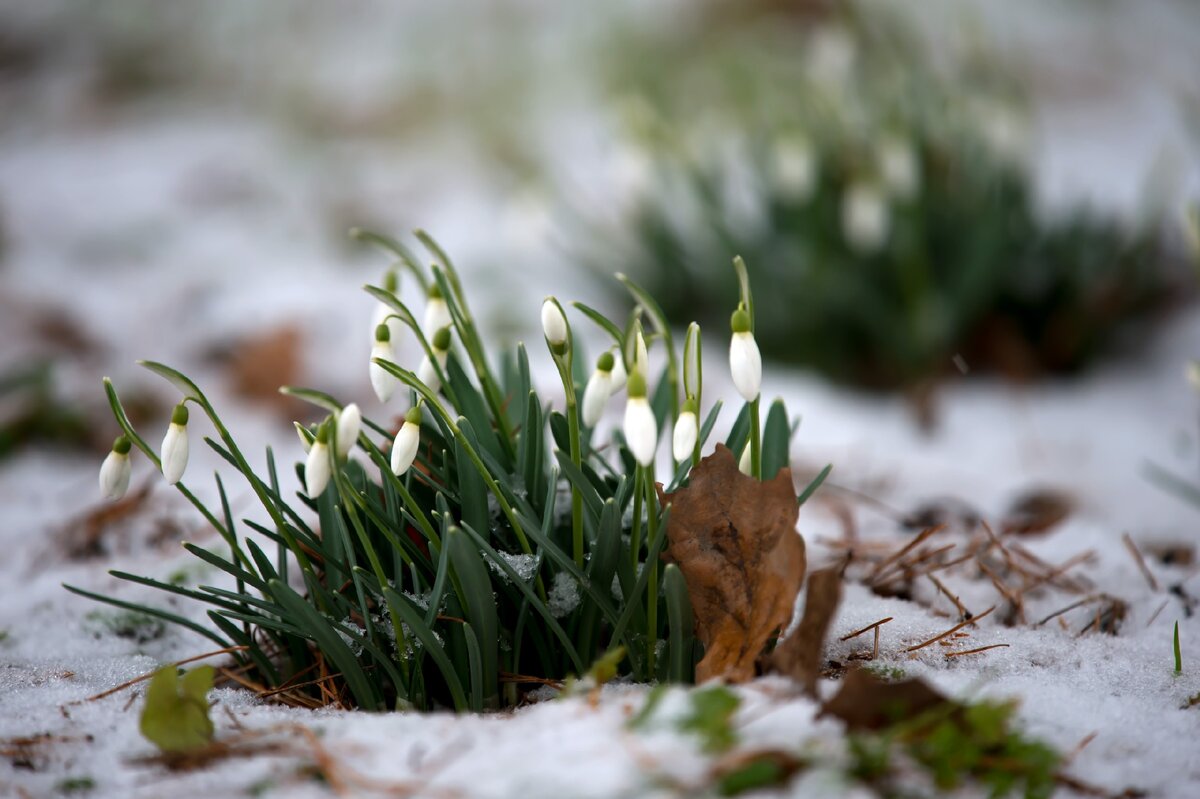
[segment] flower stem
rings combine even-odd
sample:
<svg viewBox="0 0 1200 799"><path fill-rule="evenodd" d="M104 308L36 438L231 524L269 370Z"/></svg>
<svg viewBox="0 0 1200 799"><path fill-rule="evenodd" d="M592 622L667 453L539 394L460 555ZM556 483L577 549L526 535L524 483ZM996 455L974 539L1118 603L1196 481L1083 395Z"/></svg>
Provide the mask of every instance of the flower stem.
<svg viewBox="0 0 1200 799"><path fill-rule="evenodd" d="M583 500L581 491L578 486L572 486L572 530L573 552L576 565L582 569L584 561ZM566 407L570 444L570 455L573 463L577 469L581 467L581 447L577 403L573 386L567 395ZM569 377L565 374L564 379Z"/></svg>
<svg viewBox="0 0 1200 799"><path fill-rule="evenodd" d="M655 658L657 643L658 579L658 557L648 557L645 566L649 570L647 584L647 677L651 680L655 680ZM653 542L656 538L658 519L658 501L652 473L648 469L643 472L645 476L646 504L648 532L648 540Z"/></svg>
<svg viewBox="0 0 1200 799"><path fill-rule="evenodd" d="M754 399L751 405L750 433L751 463L752 476L760 481L762 477L761 466L761 450L760 405L761 395Z"/></svg>

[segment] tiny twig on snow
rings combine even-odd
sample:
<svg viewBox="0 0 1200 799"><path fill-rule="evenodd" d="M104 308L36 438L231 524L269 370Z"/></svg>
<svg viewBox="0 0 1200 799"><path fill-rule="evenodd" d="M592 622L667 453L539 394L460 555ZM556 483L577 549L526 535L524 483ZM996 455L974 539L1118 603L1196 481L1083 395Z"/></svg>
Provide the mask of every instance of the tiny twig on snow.
<svg viewBox="0 0 1200 799"><path fill-rule="evenodd" d="M1127 549L1130 553L1139 569L1149 584L1152 591L1158 592L1160 587L1155 577L1148 567L1143 557L1135 543L1129 534L1125 532L1122 537L1125 545Z"/></svg>
<svg viewBox="0 0 1200 799"><path fill-rule="evenodd" d="M995 606L991 606L985 611L974 617L958 624L946 631L926 641L908 648L904 651L909 652L914 652L948 637L968 625L973 624L987 616L995 610Z"/></svg>
<svg viewBox="0 0 1200 799"><path fill-rule="evenodd" d="M951 658L975 654L998 648L1006 648L1011 645L1004 643L990 645L984 646L969 650L944 653L946 658Z"/></svg>

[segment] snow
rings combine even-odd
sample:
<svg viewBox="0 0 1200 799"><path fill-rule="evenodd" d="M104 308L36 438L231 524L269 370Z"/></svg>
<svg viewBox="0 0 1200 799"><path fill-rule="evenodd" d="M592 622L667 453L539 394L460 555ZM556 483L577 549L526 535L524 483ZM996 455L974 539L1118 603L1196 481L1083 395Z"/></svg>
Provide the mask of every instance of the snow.
<svg viewBox="0 0 1200 799"><path fill-rule="evenodd" d="M279 109L257 110L209 74L204 98L81 112L85 77L78 52L49 68L24 114L0 117L0 221L8 251L0 256L0 369L47 349L27 324L34 307L62 308L79 324L96 351L66 354L57 373L62 396L101 408L100 375L111 374L121 392L145 388L169 404L172 390L132 365L136 357L180 365L204 387L255 464L267 444L275 445L286 493L299 489L289 465L304 455L285 419L238 400L202 353L213 345L299 319L305 336L306 380L381 416L366 375L371 300L358 285L378 281L386 259L347 251L342 233L351 224L378 220L391 231L418 224L433 231L463 270L482 325L538 341L537 310L543 295L591 299L590 279L559 268L547 200L488 171L463 136L417 132L412 149L368 137L331 141L299 134ZM851 583L831 630L828 657L840 661L871 647L871 633L842 643L839 638L882 618L879 665L922 678L955 697L1017 698L1022 727L1067 753L1095 732L1070 772L1114 792L1133 786L1157 797L1200 795L1200 708L1179 709L1200 687L1200 620L1163 588L1152 590L1121 543L1126 531L1143 548L1158 541L1200 545L1200 513L1144 479L1147 461L1197 477L1200 400L1181 378L1183 360L1200 355L1200 312L1193 306L1174 315L1155 338L1084 377L1018 387L974 375L939 391L936 430L921 433L903 399L859 394L768 364L763 396L782 396L804 419L791 453L802 476L833 462L830 485L802 510L800 523L814 567L834 559L848 508L860 541L899 546L912 535L849 489L906 512L931 498L954 497L994 521L1023 489L1051 486L1077 503L1063 525L1021 543L1052 565L1093 549L1095 557L1069 573L1130 604L1120 635L1078 634L1094 609L1083 607L1039 628L1007 627L989 615L956 648L1008 644L978 655L946 659L942 647L903 651L950 628L954 619ZM421 796L588 797L687 795L702 779L711 760L667 722L634 732L624 726L645 700L646 686L610 685L598 697L542 702L513 713L485 717L304 711L260 703L245 692L219 688L213 715L220 739L256 732L288 744L285 752L229 760L178 775L135 760L153 751L137 731L138 687L95 701L81 701L171 661L209 650L209 642L175 628L144 642L110 633L111 610L62 590L62 582L135 601L165 597L107 576L106 569L220 584L223 577L173 545L151 543L154 532L171 525L202 546L220 544L190 509L156 480L146 513L111 531L100 559L69 561L60 544L95 501L99 460L42 447L0 463L0 739L49 734L29 758L0 757L0 795L51 795L64 778L91 777L100 797L239 795L325 797L332 789L305 772L321 754L295 727L312 729L355 795L386 794L403 782ZM1054 31L1069 30L1074 53L1105 42L1123 71L1121 84L1041 118L1039 169L1049 203L1083 195L1128 208L1160 151L1181 146L1162 91L1144 92L1136 76L1196 74L1195 48L1135 49L1144 36L1195 33L1193 10L1155 1L1152 13L1113 11L1130 41L1073 25L1068 3L1053 3L1040 27L1018 12L1000 16L1020 55L1053 53ZM797 776L786 793L806 797L863 795L841 782L841 726L776 678L737 688L743 702L736 718L742 748L776 747L809 752L820 765ZM426 47L363 66L345 97L334 57L311 67L316 96L362 115L393 88L393 76L430 54ZM570 77L558 75L535 104L540 141L562 141L555 158L587 164L591 144ZM263 57L282 58L293 35L344 56L358 47L383 51L386 29L416 12L410 2L363 41L363 21L322 18L333 33L292 22L263 41ZM976 614L1000 600L991 584L964 571L945 575L946 586ZM220 459L197 442L185 481L208 501ZM1 20L22 29L53 24L52 4L4 4ZM569 18L557 17L530 59L554 66L577 39L554 40ZM1149 562L1160 584L1200 594L1195 569ZM708 396L733 396L719 347L709 347ZM1051 589L1028 600L1028 617L1038 620L1078 598ZM530 347L537 380L548 388L557 378L543 350ZM237 516L254 515L253 494L235 485L230 498ZM921 582L916 598L947 615L954 607ZM1179 621L1185 671L1174 675L1170 631ZM135 455L133 488L154 479L144 458ZM288 80L263 74L254 86L279 92ZM202 620L201 608L182 601L173 610ZM412 308L422 307L411 280L401 289ZM214 431L194 414L194 442Z"/></svg>

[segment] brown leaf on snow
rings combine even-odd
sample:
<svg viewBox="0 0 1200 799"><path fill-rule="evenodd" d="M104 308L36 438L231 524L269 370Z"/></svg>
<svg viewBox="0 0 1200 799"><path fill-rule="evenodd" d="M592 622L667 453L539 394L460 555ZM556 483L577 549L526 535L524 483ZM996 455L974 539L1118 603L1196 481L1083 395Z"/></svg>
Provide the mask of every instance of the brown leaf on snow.
<svg viewBox="0 0 1200 799"><path fill-rule="evenodd" d="M301 330L291 325L284 325L243 338L231 346L215 350L212 354L226 369L233 392L241 398L273 407L286 419L303 418L308 410L303 402L279 392L279 386L300 384L303 370Z"/></svg>
<svg viewBox="0 0 1200 799"><path fill-rule="evenodd" d="M1074 500L1063 492L1046 488L1041 488L1028 491L1015 498L1007 509L1001 522L1002 532L1020 535L1032 535L1048 531L1062 522L1070 515L1074 508Z"/></svg>
<svg viewBox="0 0 1200 799"><path fill-rule="evenodd" d="M772 670L788 676L802 684L809 694L815 694L816 685L821 669L824 644L832 619L840 601L842 580L839 568L827 568L812 573L808 579L805 606L798 628L778 645L769 659L769 665Z"/></svg>
<svg viewBox="0 0 1200 799"><path fill-rule="evenodd" d="M923 681L915 678L896 682L883 681L865 669L853 669L847 673L839 692L822 707L820 716L833 716L842 720L850 731L877 730L914 717L944 705L955 704Z"/></svg>
<svg viewBox="0 0 1200 799"><path fill-rule="evenodd" d="M790 470L784 467L773 480L761 482L742 474L731 451L719 443L714 454L702 460L692 473L688 486L664 498L672 503L667 532L669 548L663 559L677 562L686 580L696 622L696 634L705 647L705 656L696 666L697 683L717 676L742 683L755 675L755 662L768 640L790 621L796 596L804 579L806 564L804 541L795 530L799 507Z"/></svg>

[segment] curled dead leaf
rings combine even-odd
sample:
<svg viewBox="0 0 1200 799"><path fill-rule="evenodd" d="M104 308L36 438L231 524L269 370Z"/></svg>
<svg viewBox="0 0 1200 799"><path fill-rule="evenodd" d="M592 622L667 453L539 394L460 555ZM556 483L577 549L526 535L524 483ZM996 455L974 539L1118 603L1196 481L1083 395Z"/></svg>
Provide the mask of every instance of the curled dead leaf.
<svg viewBox="0 0 1200 799"><path fill-rule="evenodd" d="M884 681L867 670L859 668L848 671L839 692L822 707L820 716L831 716L841 719L850 731L878 730L946 705L951 701L923 681L915 678L894 682Z"/></svg>
<svg viewBox="0 0 1200 799"><path fill-rule="evenodd" d="M809 694L815 694L816 683L821 671L823 647L828 630L840 601L842 580L839 568L826 568L812 573L808 579L805 606L799 626L777 646L769 659L770 668L801 683Z"/></svg>
<svg viewBox="0 0 1200 799"><path fill-rule="evenodd" d="M782 468L775 478L764 483L742 474L731 451L718 443L716 450L693 470L688 486L664 498L673 504L667 531L669 549L663 559L678 564L686 580L696 622L696 634L705 647L705 655L695 668L698 683L718 676L734 682L743 682L755 676L755 662L769 639L791 620L796 596L804 580L806 561L804 541L796 531L798 505L790 469Z"/></svg>

